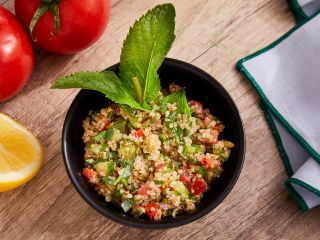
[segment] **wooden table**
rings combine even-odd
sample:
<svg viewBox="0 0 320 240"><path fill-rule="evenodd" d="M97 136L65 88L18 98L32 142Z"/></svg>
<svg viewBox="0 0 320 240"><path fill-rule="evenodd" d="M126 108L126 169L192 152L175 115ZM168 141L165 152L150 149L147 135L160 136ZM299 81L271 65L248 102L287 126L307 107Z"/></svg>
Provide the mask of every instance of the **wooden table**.
<svg viewBox="0 0 320 240"><path fill-rule="evenodd" d="M235 70L235 63L241 58L260 49L275 40L289 30L296 23L284 0L238 0L191 0L187 1L177 0L173 1L177 11L177 38L169 56L189 62L203 69L217 78L230 93L239 108L245 125L247 138L247 150L245 163L240 178L232 192L219 207L201 219L193 223L179 228L160 231L147 231L125 227L104 218L85 203L72 186L64 169L61 152L61 129L67 109L78 91L74 90L49 90L50 84L59 76L82 70L100 70L118 61L122 42L132 22L148 9L163 1L147 0L113 0L111 19L108 28L103 36L93 47L76 55L60 56L48 53L38 49L35 50L36 65L32 76L28 84L18 96L0 105L0 111L5 113L24 124L41 139L46 149L46 158L39 175L25 186L10 192L0 194L0 239L161 239L320 239L320 207L307 213L301 213L283 185L287 176L278 153L273 139L258 104L258 97L245 78ZM13 11L13 0L0 0L0 4Z"/></svg>

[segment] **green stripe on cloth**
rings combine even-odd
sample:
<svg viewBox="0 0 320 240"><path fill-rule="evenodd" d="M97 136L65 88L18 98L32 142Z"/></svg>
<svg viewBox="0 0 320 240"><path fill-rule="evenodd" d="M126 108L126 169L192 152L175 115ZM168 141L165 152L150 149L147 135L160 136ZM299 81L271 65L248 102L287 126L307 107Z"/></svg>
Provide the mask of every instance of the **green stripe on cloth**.
<svg viewBox="0 0 320 240"><path fill-rule="evenodd" d="M297 0L287 0L288 4L296 19L296 20L298 23L303 22L309 19L310 17L307 15L305 13L299 4Z"/></svg>
<svg viewBox="0 0 320 240"><path fill-rule="evenodd" d="M285 168L289 177L293 175L293 170L291 165L287 154L285 150L279 133L271 116L266 105L262 102L260 102L260 107L264 113L266 121L268 122L270 129L274 138L276 142L277 148L281 158L283 161Z"/></svg>

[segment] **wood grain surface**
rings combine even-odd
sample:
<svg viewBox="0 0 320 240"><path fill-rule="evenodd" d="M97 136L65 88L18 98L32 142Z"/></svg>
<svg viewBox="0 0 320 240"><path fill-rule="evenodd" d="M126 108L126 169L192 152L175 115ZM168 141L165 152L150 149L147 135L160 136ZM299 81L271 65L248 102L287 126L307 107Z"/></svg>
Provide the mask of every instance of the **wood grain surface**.
<svg viewBox="0 0 320 240"><path fill-rule="evenodd" d="M278 153L273 139L258 104L258 97L243 76L236 71L235 64L239 59L264 47L278 38L290 29L295 23L292 14L288 8L285 0L188 0L173 0L177 13L176 40L169 56L189 62L203 69L217 78L230 93L239 108L246 128L247 150L245 162L240 178L230 195L213 211L196 222L174 229L158 231L148 231L126 227L113 222L103 217L86 204L72 186L64 169L61 151L61 131L66 111L79 90L52 90L48 88L56 77L82 70L100 70L117 62L119 58L122 42L132 22L148 9L163 1L149 0L113 0L110 24L103 36L94 46L76 55L62 56L51 54L39 49L35 49L36 66L28 84L18 96L0 105L0 111L7 114L25 125L39 137L45 146L46 152L45 162L38 176L25 186L10 192L0 194L0 239L125 239L295 239L320 239L320 207L307 213L301 213L283 185L287 176ZM13 0L0 0L0 4L14 12Z"/></svg>

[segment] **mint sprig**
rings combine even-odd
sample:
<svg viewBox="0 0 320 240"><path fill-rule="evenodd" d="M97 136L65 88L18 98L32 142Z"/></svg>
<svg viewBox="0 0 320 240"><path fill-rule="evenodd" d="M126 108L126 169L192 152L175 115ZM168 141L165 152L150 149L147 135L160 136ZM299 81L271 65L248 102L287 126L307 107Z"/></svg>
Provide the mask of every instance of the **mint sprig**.
<svg viewBox="0 0 320 240"><path fill-rule="evenodd" d="M175 10L173 4L164 4L157 6L149 11L137 21L131 27L123 45L120 58L120 79L115 73L110 71L94 72L86 72L76 73L72 75L58 78L52 87L61 89L70 88L80 88L100 91L108 98L116 103L124 104L136 109L147 110L151 109L150 104L152 101L159 97L160 85L160 80L157 72L170 49L175 38L174 29L175 31ZM163 101L176 101L177 107L181 113L186 113L189 117L190 113L184 91L167 96Z"/></svg>
<svg viewBox="0 0 320 240"><path fill-rule="evenodd" d="M165 5L160 5L149 11L137 21L134 24L130 29L123 46L120 59L120 79L130 88L135 89L137 100L141 103L147 103L153 100L158 96L160 89L160 82L157 70L161 65L170 49L175 38L174 29L175 31L175 10L172 4L163 4ZM141 87L143 93L139 93L139 88L135 87L138 83ZM134 80L139 80L135 84ZM139 99L139 95L143 96Z"/></svg>

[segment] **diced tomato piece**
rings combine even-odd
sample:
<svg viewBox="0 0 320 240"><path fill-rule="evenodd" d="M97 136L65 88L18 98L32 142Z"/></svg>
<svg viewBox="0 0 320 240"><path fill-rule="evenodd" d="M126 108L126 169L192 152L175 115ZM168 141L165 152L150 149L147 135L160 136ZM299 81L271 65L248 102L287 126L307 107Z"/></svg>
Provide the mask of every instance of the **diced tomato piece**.
<svg viewBox="0 0 320 240"><path fill-rule="evenodd" d="M203 165L207 166L206 165L208 164L208 160L205 156L201 161Z"/></svg>
<svg viewBox="0 0 320 240"><path fill-rule="evenodd" d="M151 219L153 219L157 213L158 208L158 204L154 203L149 203L151 204L147 204L145 207L145 209L148 215Z"/></svg>
<svg viewBox="0 0 320 240"><path fill-rule="evenodd" d="M203 165L204 165L206 169L212 169L220 165L220 162L217 160L204 157L201 161Z"/></svg>
<svg viewBox="0 0 320 240"><path fill-rule="evenodd" d="M139 137L143 137L144 135L144 134L142 129L139 129L135 131L132 133L133 136L139 138Z"/></svg>
<svg viewBox="0 0 320 240"><path fill-rule="evenodd" d="M107 129L111 122L112 121L102 114L100 114L98 118L99 125L98 128L99 131L102 131Z"/></svg>
<svg viewBox="0 0 320 240"><path fill-rule="evenodd" d="M84 168L82 174L90 181L91 181L97 176L97 172L92 169L88 168Z"/></svg>
<svg viewBox="0 0 320 240"><path fill-rule="evenodd" d="M194 112L198 115L201 120L204 120L205 118L205 114L203 110L203 106L200 102L192 100L193 101L190 101L191 108L192 108Z"/></svg>
<svg viewBox="0 0 320 240"><path fill-rule="evenodd" d="M211 129L200 129L199 131L200 135L198 136L198 140L203 143L210 144L212 144L217 143L218 139L219 133L217 130Z"/></svg>
<svg viewBox="0 0 320 240"><path fill-rule="evenodd" d="M180 181L185 184L188 184L188 179L185 175L181 174L183 175L180 175L179 180Z"/></svg>
<svg viewBox="0 0 320 240"><path fill-rule="evenodd" d="M186 166L183 166L183 173L180 175L179 180L180 181L187 185L189 184L189 172Z"/></svg>
<svg viewBox="0 0 320 240"><path fill-rule="evenodd" d="M149 194L147 193L149 189L150 191L150 186L149 188L148 184L145 184L141 185L142 186L138 189L137 194L139 195L146 196Z"/></svg>
<svg viewBox="0 0 320 240"><path fill-rule="evenodd" d="M212 122L213 121L212 116L211 114L207 114L204 119L205 120L202 120L203 123L206 128L208 128Z"/></svg>
<svg viewBox="0 0 320 240"><path fill-rule="evenodd" d="M190 188L192 193L196 195L200 195L206 188L206 184L202 179L198 178L196 178L196 180L190 184Z"/></svg>
<svg viewBox="0 0 320 240"><path fill-rule="evenodd" d="M156 171L160 171L167 165L165 163L161 163L156 166Z"/></svg>
<svg viewBox="0 0 320 240"><path fill-rule="evenodd" d="M221 124L216 124L213 128L213 129L219 131L217 132L222 132L224 128L225 127Z"/></svg>

